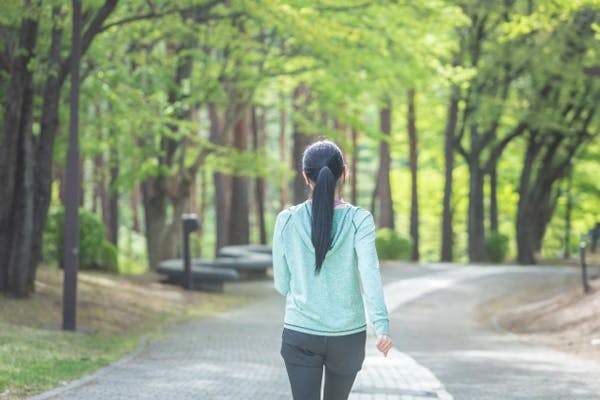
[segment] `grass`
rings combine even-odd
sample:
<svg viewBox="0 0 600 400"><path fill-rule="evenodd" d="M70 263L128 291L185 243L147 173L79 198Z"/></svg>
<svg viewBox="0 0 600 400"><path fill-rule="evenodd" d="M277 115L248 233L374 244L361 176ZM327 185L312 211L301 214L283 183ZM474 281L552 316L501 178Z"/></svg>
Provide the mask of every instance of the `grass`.
<svg viewBox="0 0 600 400"><path fill-rule="evenodd" d="M70 333L18 326L0 323L0 398L7 399L15 399L41 392L104 366L135 348L138 340L138 335L119 335Z"/></svg>
<svg viewBox="0 0 600 400"><path fill-rule="evenodd" d="M164 335L165 327L170 324L192 318L202 318L228 309L251 299L249 295L219 293L187 292L176 287L159 283L159 277L152 273L126 277L112 274L93 272L80 272L78 277L77 332L65 332L60 329L62 317L62 271L48 266L39 267L36 283L36 291L29 299L21 300L0 297L0 399L9 400L25 398L63 384L107 365L135 349L144 336L152 340Z"/></svg>

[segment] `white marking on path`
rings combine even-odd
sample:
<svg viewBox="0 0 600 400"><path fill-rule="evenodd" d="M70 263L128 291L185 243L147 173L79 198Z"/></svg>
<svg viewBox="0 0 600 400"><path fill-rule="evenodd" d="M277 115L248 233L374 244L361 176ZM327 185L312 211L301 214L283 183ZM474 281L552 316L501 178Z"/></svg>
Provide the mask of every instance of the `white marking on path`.
<svg viewBox="0 0 600 400"><path fill-rule="evenodd" d="M349 400L389 400L393 399L404 400L430 399L453 400L453 396L447 392L444 386L429 369L419 363L408 355L394 348L388 353L388 357L384 358L375 348L373 335L369 334L367 346L367 352L363 366L363 370L359 374ZM390 314L403 305L432 292L453 286L465 280L500 272L496 268L477 269L470 267L461 267L426 276L399 280L384 286L385 299ZM372 326L368 332L373 332Z"/></svg>

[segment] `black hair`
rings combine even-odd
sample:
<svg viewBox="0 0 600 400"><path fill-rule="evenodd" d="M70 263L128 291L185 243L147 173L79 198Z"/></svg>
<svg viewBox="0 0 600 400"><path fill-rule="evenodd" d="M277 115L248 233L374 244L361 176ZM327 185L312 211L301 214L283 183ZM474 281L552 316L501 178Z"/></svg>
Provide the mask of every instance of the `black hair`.
<svg viewBox="0 0 600 400"><path fill-rule="evenodd" d="M320 272L323 262L332 242L331 233L333 223L334 199L336 183L344 171L344 161L341 150L333 142L324 140L313 143L304 151L302 168L308 179L314 183L312 198L311 239L315 250L316 272Z"/></svg>

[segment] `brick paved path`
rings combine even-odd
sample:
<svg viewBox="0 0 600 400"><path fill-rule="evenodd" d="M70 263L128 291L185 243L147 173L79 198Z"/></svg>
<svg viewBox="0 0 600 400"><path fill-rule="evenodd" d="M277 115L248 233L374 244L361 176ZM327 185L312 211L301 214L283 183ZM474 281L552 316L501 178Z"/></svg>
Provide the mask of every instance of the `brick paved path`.
<svg viewBox="0 0 600 400"><path fill-rule="evenodd" d="M273 291L271 281L243 283L239 288L231 287L227 290L250 290L264 293L262 299L246 307L206 319L176 326L167 338L147 345L139 354L73 384L69 387L57 389L34 398L35 400L52 399L170 399L220 399L243 400L258 399L265 400L290 399L291 395L284 365L279 353L284 303L284 299ZM452 399L429 370L419 365L410 357L394 349L384 358L374 350L374 338L368 337L367 354L363 369L359 374L351 396L351 400L408 399Z"/></svg>

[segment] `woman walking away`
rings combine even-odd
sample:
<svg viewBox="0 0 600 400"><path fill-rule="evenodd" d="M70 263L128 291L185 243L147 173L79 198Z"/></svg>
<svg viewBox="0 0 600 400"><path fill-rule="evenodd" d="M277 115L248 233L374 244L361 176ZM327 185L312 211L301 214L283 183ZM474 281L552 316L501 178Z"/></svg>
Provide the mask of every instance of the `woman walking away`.
<svg viewBox="0 0 600 400"><path fill-rule="evenodd" d="M324 400L340 400L348 398L357 373L361 369L365 354L366 324L364 301L368 315L377 336L376 347L385 357L392 346L389 334L389 321L384 299L375 244L375 229L372 215L367 211L345 202L339 197L339 184L345 181L347 170L340 149L331 141L318 141L304 151L302 171L305 180L312 190L311 199L281 212L276 221L273 242L274 287L286 298L286 305L281 354L284 359L294 400L317 400L321 398L323 369L325 367Z"/></svg>

